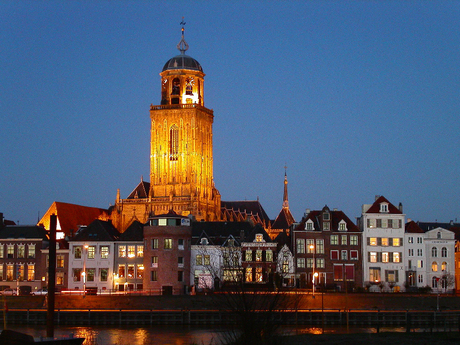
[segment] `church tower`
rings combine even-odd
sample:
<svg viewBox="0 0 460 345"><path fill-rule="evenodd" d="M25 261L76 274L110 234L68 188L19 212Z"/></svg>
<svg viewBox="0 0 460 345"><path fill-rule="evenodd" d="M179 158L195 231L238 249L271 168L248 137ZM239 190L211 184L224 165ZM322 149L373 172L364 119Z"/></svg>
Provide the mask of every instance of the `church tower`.
<svg viewBox="0 0 460 345"><path fill-rule="evenodd" d="M185 54L189 47L184 38L184 22L182 22L182 37L177 47L180 53L167 61L161 73L161 104L150 106L151 132L150 169L150 180L149 201L151 212L158 214L167 213L170 209L181 215L191 214L199 220L215 221L220 219L220 210L221 202L220 195L214 185L213 174L213 154L212 139L213 111L204 106L204 74L201 66L197 60Z"/></svg>

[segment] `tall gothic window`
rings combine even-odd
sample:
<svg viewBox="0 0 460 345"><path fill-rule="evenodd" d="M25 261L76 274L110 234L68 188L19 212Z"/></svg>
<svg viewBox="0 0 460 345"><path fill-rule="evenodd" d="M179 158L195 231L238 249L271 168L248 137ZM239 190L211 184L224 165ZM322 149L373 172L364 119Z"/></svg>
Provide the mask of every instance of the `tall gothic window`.
<svg viewBox="0 0 460 345"><path fill-rule="evenodd" d="M177 126L175 125L174 125L170 127L170 131L169 152L170 161L177 161L178 157L179 139L179 131Z"/></svg>

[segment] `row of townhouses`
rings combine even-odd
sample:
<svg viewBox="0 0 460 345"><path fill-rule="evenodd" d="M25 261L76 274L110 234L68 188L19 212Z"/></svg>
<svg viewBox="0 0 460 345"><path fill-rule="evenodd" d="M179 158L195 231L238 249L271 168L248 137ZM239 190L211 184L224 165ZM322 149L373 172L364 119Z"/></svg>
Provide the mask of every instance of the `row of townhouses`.
<svg viewBox="0 0 460 345"><path fill-rule="evenodd" d="M418 223L406 219L401 205L396 207L383 196L378 196L373 204L363 205L362 213L355 224L341 211L336 209L306 210L301 222L294 222L287 205L269 228L250 221L214 222L196 221L171 211L167 214L152 216L146 224L135 221L122 233L118 232L111 222L97 219L85 226L81 226L71 237L57 241L56 270L56 286L58 290L111 292L116 291L141 291L153 294L182 294L221 289L242 282L248 287L264 289L277 287L357 291L416 291L420 288L429 288L433 292L451 292L458 286L456 270L460 263L456 255L456 238L460 233L458 224ZM24 226L6 225L2 223L0 234L0 288L15 288L25 294L48 285L48 268L49 232L40 226Z"/></svg>

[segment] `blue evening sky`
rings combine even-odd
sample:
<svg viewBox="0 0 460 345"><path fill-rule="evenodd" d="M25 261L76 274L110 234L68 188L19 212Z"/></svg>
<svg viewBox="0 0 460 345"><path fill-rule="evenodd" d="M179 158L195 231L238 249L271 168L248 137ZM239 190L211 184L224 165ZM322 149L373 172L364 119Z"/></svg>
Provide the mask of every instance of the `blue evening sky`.
<svg viewBox="0 0 460 345"><path fill-rule="evenodd" d="M402 201L407 218L423 221L448 221L460 218L460 121L459 117L460 97L460 1L14 1L0 0L0 182L0 210L6 218L25 224L35 223L55 201L105 208L115 202L117 188L125 198L143 178L149 181L149 104L160 104L160 71L167 60L178 53L176 46L180 39L180 21L184 15L186 23L185 39L191 48L186 53L201 62L205 73L205 105L214 110L214 178L223 200L259 200L271 218L275 218L282 207L284 168L287 164L290 208L296 220L300 220L306 208L319 209L325 205L342 210L353 220L360 215L362 204L372 203L376 195L383 195L397 206Z"/></svg>

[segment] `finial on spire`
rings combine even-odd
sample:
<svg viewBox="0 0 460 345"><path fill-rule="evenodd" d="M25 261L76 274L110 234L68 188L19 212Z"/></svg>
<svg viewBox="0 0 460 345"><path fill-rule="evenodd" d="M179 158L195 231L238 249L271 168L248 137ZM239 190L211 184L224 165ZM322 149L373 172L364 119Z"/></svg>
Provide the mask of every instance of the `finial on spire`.
<svg viewBox="0 0 460 345"><path fill-rule="evenodd" d="M182 20L180 24L182 26L181 31L181 35L182 33L181 39L177 46L177 49L182 53L180 54L185 55L185 51L188 50L189 47L185 40L184 35L185 28L184 27L186 23L184 20L184 17L182 17Z"/></svg>

